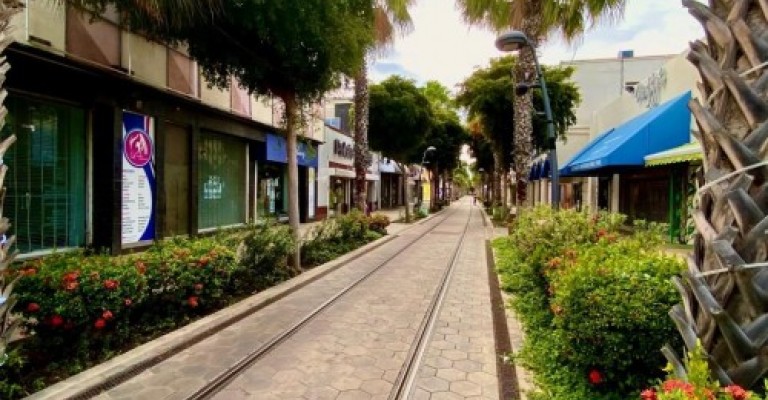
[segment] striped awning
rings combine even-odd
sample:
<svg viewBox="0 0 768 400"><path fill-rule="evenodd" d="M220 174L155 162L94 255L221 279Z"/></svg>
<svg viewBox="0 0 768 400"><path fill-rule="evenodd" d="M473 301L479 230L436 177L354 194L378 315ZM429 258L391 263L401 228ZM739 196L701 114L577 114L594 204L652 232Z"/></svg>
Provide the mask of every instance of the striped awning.
<svg viewBox="0 0 768 400"><path fill-rule="evenodd" d="M664 151L645 156L645 166L652 166L665 165L700 160L702 159L702 154L701 147L698 142L693 142Z"/></svg>

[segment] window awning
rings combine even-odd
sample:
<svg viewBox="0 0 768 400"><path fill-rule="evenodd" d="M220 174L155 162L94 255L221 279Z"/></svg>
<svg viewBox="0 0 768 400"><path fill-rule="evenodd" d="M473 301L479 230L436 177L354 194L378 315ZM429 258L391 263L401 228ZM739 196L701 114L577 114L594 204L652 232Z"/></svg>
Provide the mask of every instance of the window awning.
<svg viewBox="0 0 768 400"><path fill-rule="evenodd" d="M690 142L690 121L691 115L687 105L691 97L690 91L683 94L656 107L604 133L588 144L567 163L560 171L562 176L588 176L624 167L641 167L645 165L645 156L669 149Z"/></svg>
<svg viewBox="0 0 768 400"><path fill-rule="evenodd" d="M654 166L680 163L698 160L702 160L702 150L700 144L697 142L693 142L665 151L649 155L645 157L645 166Z"/></svg>

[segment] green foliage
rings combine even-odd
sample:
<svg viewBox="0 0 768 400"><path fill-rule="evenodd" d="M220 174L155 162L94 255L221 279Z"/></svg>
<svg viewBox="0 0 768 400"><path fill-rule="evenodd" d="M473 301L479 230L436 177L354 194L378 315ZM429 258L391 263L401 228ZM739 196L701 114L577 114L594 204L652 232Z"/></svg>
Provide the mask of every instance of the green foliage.
<svg viewBox="0 0 768 400"><path fill-rule="evenodd" d="M684 364L687 375L682 377L676 376L672 373L673 369L669 365L665 370L669 373L665 381L654 387L641 391L640 400L687 400L691 399L714 400L764 400L762 397L737 385L720 386L719 382L713 379L708 363L708 358L699 342L696 347L685 356ZM768 388L767 380L764 387Z"/></svg>
<svg viewBox="0 0 768 400"><path fill-rule="evenodd" d="M514 81L511 72L516 67L517 59L514 55L490 60L490 66L477 70L461 84L460 92L456 99L457 103L467 109L470 118L478 118L484 134L499 153L504 155L503 165L507 165L511 162L512 140L512 122L514 118L513 102L515 86L518 82ZM543 72L547 85L557 137L564 138L568 128L576 122L574 111L580 101L579 90L571 80L574 69L570 67L544 67ZM534 129L533 134L535 147L540 150L549 148L546 139L547 135L545 119L534 112ZM541 90L534 90L534 108L539 111L544 111Z"/></svg>
<svg viewBox="0 0 768 400"><path fill-rule="evenodd" d="M266 287L289 278L293 275L287 264L288 257L295 251L296 244L288 226L279 226L271 227L267 225L253 226L244 237L238 249L238 264L244 267L238 270L233 283L245 289Z"/></svg>
<svg viewBox="0 0 768 400"><path fill-rule="evenodd" d="M432 109L428 99L424 95L416 86L414 82L398 76L393 76L377 84L370 86L369 139L371 149L382 152L384 156L394 159L404 161L414 159L415 154L419 159L422 154L416 154L422 149L426 135L432 129L433 119Z"/></svg>
<svg viewBox="0 0 768 400"><path fill-rule="evenodd" d="M313 239L305 241L301 247L302 257L305 267L316 266L330 261L363 245L379 238L386 234L386 227L389 223L388 217L380 214L375 214L371 217L367 217L357 210L353 210L349 213L336 218L324 221L313 229L309 236Z"/></svg>
<svg viewBox="0 0 768 400"><path fill-rule="evenodd" d="M564 400L588 399L625 399L637 393L637 387L657 376L663 363L659 349L671 337L676 337L673 325L665 313L677 298L669 278L682 270L681 262L675 258L662 255L658 247L664 240L657 225L638 225L632 235L622 237L619 232L626 218L621 215L602 213L595 216L571 210L554 211L544 206L519 214L510 236L498 239L494 243L503 288L513 294L512 305L522 323L527 338L518 360L534 372L536 381L542 391L536 398Z"/></svg>
<svg viewBox="0 0 768 400"><path fill-rule="evenodd" d="M330 3L324 0L294 0L272 1L251 0L237 1L220 1L215 12L207 12L209 8L201 7L189 13L180 12L174 1L172 5L153 7L157 15L147 13L145 8L135 6L136 1L110 0L85 0L86 3L117 4L124 13L126 23L141 32L164 41L186 43L191 56L198 61L204 75L217 86L223 88L229 87L233 76L250 92L267 95L275 95L283 99L314 100L337 85L339 74L353 75L364 61L364 55L373 42L373 4L366 0L339 0ZM176 20L176 13L187 16L181 23L173 24L158 23L158 19L165 21Z"/></svg>
<svg viewBox="0 0 768 400"><path fill-rule="evenodd" d="M60 253L19 265L16 270L23 276L16 289L19 299L15 310L26 318L29 337L17 343L9 363L0 370L0 397L9 399L18 398L57 380L79 372L146 341L177 328L290 276L286 269L287 259L294 245L287 228L261 226L238 232L193 239L176 238L158 243L144 252L127 256L87 255L81 252ZM240 258L234 253L239 248Z"/></svg>
<svg viewBox="0 0 768 400"><path fill-rule="evenodd" d="M374 231L383 235L387 234L386 228L389 226L390 222L389 218L384 214L378 213L373 213L369 218L369 229Z"/></svg>

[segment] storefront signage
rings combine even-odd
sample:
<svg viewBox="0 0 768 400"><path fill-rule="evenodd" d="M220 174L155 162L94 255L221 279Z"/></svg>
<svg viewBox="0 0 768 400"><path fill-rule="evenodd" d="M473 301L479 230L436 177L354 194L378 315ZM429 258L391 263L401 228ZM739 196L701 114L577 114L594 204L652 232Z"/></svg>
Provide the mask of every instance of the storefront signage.
<svg viewBox="0 0 768 400"><path fill-rule="evenodd" d="M340 157L348 159L354 159L354 149L353 145L342 141L336 138L333 143L333 150L334 154Z"/></svg>
<svg viewBox="0 0 768 400"><path fill-rule="evenodd" d="M287 143L285 137L270 134L266 134L266 157L268 161L287 163ZM297 161L299 165L308 167L317 168L318 164L318 158L317 149L315 146L302 141L299 141L297 145Z"/></svg>
<svg viewBox="0 0 768 400"><path fill-rule="evenodd" d="M121 243L128 244L155 239L155 217L154 213L156 197L156 178L154 168L154 122L151 117L124 111L123 116L123 140L122 153L123 157L122 184Z"/></svg>
<svg viewBox="0 0 768 400"><path fill-rule="evenodd" d="M660 104L662 91L666 87L667 81L667 73L664 67L661 67L657 72L653 73L642 83L638 85L634 92L634 96L637 102L647 108L653 108Z"/></svg>

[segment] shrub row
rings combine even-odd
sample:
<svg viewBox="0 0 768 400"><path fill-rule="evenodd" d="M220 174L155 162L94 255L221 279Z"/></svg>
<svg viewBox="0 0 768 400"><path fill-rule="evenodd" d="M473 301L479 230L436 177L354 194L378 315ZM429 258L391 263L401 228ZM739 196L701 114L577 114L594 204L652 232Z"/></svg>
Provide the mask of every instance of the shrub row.
<svg viewBox="0 0 768 400"><path fill-rule="evenodd" d="M623 236L618 232L626 219L621 215L602 213L595 216L570 210L556 211L546 208L538 208L524 212L518 219L510 235L496 240L494 246L504 289L513 294L512 305L522 323L527 338L517 359L533 372L540 391L534 398L549 399L623 399L635 396L649 381L660 377L664 361L659 350L664 343L677 340L677 334L667 314L669 308L679 300L669 279L682 270L682 263L676 258L662 254L659 249L663 237L659 226L637 224L630 235Z"/></svg>
<svg viewBox="0 0 768 400"><path fill-rule="evenodd" d="M354 209L351 213L333 219L327 220L315 227L309 234L310 240L305 241L301 248L303 264L308 267L323 264L367 243L377 239L386 234L386 228L390 223L388 216L381 214L374 214L369 217Z"/></svg>
<svg viewBox="0 0 768 400"><path fill-rule="evenodd" d="M25 317L27 338L13 343L5 363L0 369L0 399L16 399L41 389L52 383L82 371L111 357L186 324L297 274L299 270L288 266L288 259L296 247L288 226L264 224L213 236L190 239L177 238L159 242L146 251L132 255L112 256L80 252L60 253L18 265L16 269L22 276L14 291L18 299L16 311ZM384 216L364 217L358 212L321 224L322 235L307 243L304 249L305 256L315 254L314 265L321 264L380 236L390 221ZM316 253L326 251L322 258Z"/></svg>

